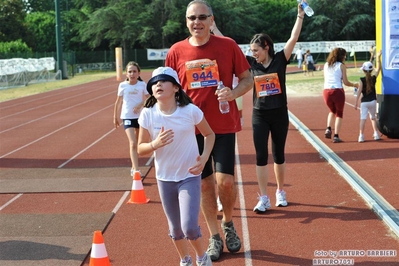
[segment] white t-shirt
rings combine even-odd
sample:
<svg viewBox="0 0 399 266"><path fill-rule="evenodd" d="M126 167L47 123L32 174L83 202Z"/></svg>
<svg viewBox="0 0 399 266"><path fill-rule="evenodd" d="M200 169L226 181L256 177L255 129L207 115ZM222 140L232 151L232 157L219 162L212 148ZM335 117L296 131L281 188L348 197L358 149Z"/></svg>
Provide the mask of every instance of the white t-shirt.
<svg viewBox="0 0 399 266"><path fill-rule="evenodd" d="M303 59L303 57L302 50L300 49L298 49L295 54L296 54L296 56L298 60Z"/></svg>
<svg viewBox="0 0 399 266"><path fill-rule="evenodd" d="M340 67L342 63L341 62L337 62L332 65L333 66L328 67L328 63L326 62L324 66L324 89L336 89L343 88L342 81L342 72Z"/></svg>
<svg viewBox="0 0 399 266"><path fill-rule="evenodd" d="M119 83L118 92L118 96L123 96L123 101L122 105L120 119L136 119L139 117L139 113L134 113L132 109L140 103L145 101L145 95L149 94L146 88L146 83L143 81L138 81L136 84L132 85L127 81Z"/></svg>
<svg viewBox="0 0 399 266"><path fill-rule="evenodd" d="M202 111L196 105L192 104L182 107L178 107L174 113L170 115L163 114L159 109L158 103L151 108L143 108L138 121L140 126L148 130L152 139L155 140L163 126L164 130L173 129L174 135L173 142L154 151L155 155L154 165L155 163L156 179L164 181L172 181L176 182L194 176L187 170L194 165L199 154L199 151L195 133L195 126L201 122L204 116Z"/></svg>

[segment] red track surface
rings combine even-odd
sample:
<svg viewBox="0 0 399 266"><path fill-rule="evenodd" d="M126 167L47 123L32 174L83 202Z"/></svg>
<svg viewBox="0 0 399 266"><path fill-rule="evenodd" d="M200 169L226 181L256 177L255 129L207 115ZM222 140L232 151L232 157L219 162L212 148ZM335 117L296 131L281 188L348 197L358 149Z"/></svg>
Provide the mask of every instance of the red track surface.
<svg viewBox="0 0 399 266"><path fill-rule="evenodd" d="M332 166L322 159L319 154L291 124L286 147L287 174L286 189L289 206L285 208L274 207L264 215L257 215L252 210L257 201L258 188L255 173L255 160L251 127L251 93L244 95L244 126L242 132L237 134L238 157L236 174L239 192L234 215L234 223L244 245L238 254L224 253L216 265L312 265L312 259L333 259L331 251L353 250L358 252L372 250L395 250L396 257L377 257L349 254L338 259L351 259L355 265L398 265L399 240ZM122 129L112 131L113 104L115 100L118 82L113 78L105 80L0 103L0 169L10 171L23 170L32 171L45 168L54 169L67 162L62 168L126 167L126 178L130 178L127 139ZM361 176L397 210L399 209L399 182L397 175L399 160L399 141L383 137L382 142L369 141L357 144L359 113L347 104L341 135L344 143L334 144L323 138L327 113L321 95L307 95L289 94L289 110ZM144 181L144 190L151 202L142 205L122 204L107 227L92 229L104 231L105 245L112 265L178 265L178 255L168 235L167 224L158 195L153 167ZM0 214L5 215L17 214L80 213L91 214L112 212L121 198L126 202L123 191L76 193L56 193L24 194L5 206L17 194L0 194ZM274 175L271 170L269 192L273 205L275 201L275 184ZM205 241L210 237L201 214L201 227ZM371 138L370 121L366 122L366 140ZM148 161L149 157L139 159L142 166ZM148 80L150 73L144 72L141 78ZM70 265L89 264L87 260ZM348 101L353 102L353 95L347 95ZM55 263L45 262L41 265L59 265ZM0 249L0 265L3 256ZM6 177L0 175L0 181ZM87 245L88 252L92 245Z"/></svg>

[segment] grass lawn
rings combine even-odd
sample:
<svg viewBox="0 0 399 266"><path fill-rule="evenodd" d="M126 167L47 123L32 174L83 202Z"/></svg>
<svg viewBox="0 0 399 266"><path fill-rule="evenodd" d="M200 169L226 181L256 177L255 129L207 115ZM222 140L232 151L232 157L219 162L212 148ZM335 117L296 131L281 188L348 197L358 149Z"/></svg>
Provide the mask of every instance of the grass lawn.
<svg viewBox="0 0 399 266"><path fill-rule="evenodd" d="M30 84L27 86L0 90L0 102L1 102L44 92L63 88L86 83L116 76L115 72L100 72L102 73L80 74L68 79L44 83ZM323 85L323 71L316 71L313 76L308 77L303 75L302 73L292 74L287 74L287 86L292 87L300 87L304 86L311 87L317 87L322 89ZM347 72L349 81L357 82L363 75L358 68L350 68ZM141 70L144 71L152 71L150 70Z"/></svg>

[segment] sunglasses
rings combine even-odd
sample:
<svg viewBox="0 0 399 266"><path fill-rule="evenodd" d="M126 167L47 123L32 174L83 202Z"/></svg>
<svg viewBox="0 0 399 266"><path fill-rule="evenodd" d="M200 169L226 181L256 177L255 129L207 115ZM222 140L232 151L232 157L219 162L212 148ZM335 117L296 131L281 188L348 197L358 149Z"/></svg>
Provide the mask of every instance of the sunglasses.
<svg viewBox="0 0 399 266"><path fill-rule="evenodd" d="M212 16L213 15L208 15L202 14L198 16L192 15L186 18L189 19L191 21L195 21L197 18L201 21L203 21L207 19L207 18Z"/></svg>

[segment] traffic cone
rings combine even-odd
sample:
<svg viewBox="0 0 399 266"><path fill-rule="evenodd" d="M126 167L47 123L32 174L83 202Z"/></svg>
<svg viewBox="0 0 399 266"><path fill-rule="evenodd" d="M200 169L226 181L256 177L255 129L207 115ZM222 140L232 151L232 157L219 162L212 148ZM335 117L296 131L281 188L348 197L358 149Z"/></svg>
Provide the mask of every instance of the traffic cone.
<svg viewBox="0 0 399 266"><path fill-rule="evenodd" d="M101 231L95 231L94 233L90 259L90 266L110 266L110 261L108 257L103 238Z"/></svg>
<svg viewBox="0 0 399 266"><path fill-rule="evenodd" d="M140 172L136 171L134 174L132 187L131 196L130 200L126 203L143 204L149 203L150 199L146 198L146 196L143 188L143 184L142 184Z"/></svg>

